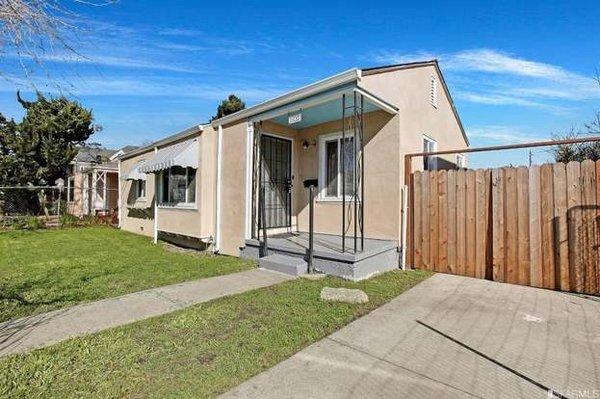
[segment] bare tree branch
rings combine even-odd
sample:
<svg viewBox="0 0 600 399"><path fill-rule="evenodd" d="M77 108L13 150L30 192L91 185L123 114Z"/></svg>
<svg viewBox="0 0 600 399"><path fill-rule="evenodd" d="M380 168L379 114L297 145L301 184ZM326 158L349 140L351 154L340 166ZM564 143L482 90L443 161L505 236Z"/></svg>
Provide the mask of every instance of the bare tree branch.
<svg viewBox="0 0 600 399"><path fill-rule="evenodd" d="M0 58L16 58L27 80L30 80L33 67L42 65L53 56L63 56L65 55L86 58L76 50L77 35L83 30L77 23L82 18L62 4L68 2L98 7L114 4L117 0L106 0L99 2L84 0L0 0ZM6 71L0 70L0 74L6 78ZM50 77L48 71L44 69L48 78Z"/></svg>

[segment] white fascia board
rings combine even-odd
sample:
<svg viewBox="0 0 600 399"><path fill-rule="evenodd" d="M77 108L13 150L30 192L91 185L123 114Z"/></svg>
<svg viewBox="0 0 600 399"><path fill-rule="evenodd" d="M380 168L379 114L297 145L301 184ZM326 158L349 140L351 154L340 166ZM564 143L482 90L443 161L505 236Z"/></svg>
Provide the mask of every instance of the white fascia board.
<svg viewBox="0 0 600 399"><path fill-rule="evenodd" d="M109 158L110 161L112 161L116 159L120 156L124 154L124 151L122 150L120 150L118 151L110 157Z"/></svg>
<svg viewBox="0 0 600 399"><path fill-rule="evenodd" d="M284 94L280 96L251 107L223 117L212 122L212 126L216 127L219 125L223 125L261 113L268 111L319 93L336 87L345 84L360 80L361 76L361 69L354 68L349 70Z"/></svg>
<svg viewBox="0 0 600 399"><path fill-rule="evenodd" d="M359 88L355 88L354 91L369 99L373 103L383 110L393 115L398 113L398 108L397 108L381 99L363 89Z"/></svg>

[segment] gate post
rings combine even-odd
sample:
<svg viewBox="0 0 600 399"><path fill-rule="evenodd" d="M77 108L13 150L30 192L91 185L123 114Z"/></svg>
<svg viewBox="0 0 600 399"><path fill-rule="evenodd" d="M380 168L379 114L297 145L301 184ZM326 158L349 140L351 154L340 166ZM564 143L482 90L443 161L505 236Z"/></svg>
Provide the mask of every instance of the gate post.
<svg viewBox="0 0 600 399"><path fill-rule="evenodd" d="M405 155L404 166L404 184L408 192L407 194L408 202L407 210L408 214L408 221L406 239L405 248L402 249L407 252L406 256L402 255L406 262L403 265L403 269L412 268L414 267L414 255L413 251L414 229L413 230L414 217L413 213L414 207L412 172L412 155Z"/></svg>

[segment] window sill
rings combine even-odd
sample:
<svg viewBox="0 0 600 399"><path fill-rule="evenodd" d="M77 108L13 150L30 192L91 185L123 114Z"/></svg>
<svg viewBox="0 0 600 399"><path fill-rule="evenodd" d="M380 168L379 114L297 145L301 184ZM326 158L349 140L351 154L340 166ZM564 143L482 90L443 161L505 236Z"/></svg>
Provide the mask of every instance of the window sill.
<svg viewBox="0 0 600 399"><path fill-rule="evenodd" d="M320 197L322 198L317 197L315 202L330 203L342 203L344 198L340 197ZM354 198L352 197L346 197L345 201L348 202L354 202ZM357 202L361 202L360 200Z"/></svg>
<svg viewBox="0 0 600 399"><path fill-rule="evenodd" d="M185 210L198 210L196 204L171 204L173 205L167 204L159 204L158 207L160 209L164 209Z"/></svg>

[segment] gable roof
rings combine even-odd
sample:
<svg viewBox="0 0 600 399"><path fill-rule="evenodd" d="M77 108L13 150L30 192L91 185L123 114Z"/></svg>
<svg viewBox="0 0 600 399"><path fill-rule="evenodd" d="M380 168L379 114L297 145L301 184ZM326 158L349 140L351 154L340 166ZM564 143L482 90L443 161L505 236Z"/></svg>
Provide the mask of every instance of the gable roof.
<svg viewBox="0 0 600 399"><path fill-rule="evenodd" d="M117 150L111 149L98 148L90 147L80 147L76 156L74 157L73 162L79 162L92 163L100 161L100 162L104 162L109 160L111 156L117 152Z"/></svg>
<svg viewBox="0 0 600 399"><path fill-rule="evenodd" d="M460 129L466 144L469 145L469 141L440 68L436 59L431 60L420 61L365 68L354 68L321 80L300 88L283 94L274 98L215 120L210 123L215 127L235 122L241 119L245 119L272 109L309 97L354 81L359 81L362 76L384 73L406 69L433 66L436 70L448 99L452 110Z"/></svg>
<svg viewBox="0 0 600 399"><path fill-rule="evenodd" d="M215 120L211 122L213 127L227 124L265 112L278 107L283 106L295 101L301 100L306 98L340 86L346 84L356 81L360 79L360 70L356 68L351 69L291 91L274 98Z"/></svg>
<svg viewBox="0 0 600 399"><path fill-rule="evenodd" d="M469 140L464 129L463 125L445 80L437 59L432 60L411 62L407 63L401 63L375 67L363 68L361 73L365 76L396 71L400 70L431 66L435 68L442 84L444 90L451 106L452 111L455 117L467 146L470 145Z"/></svg>

